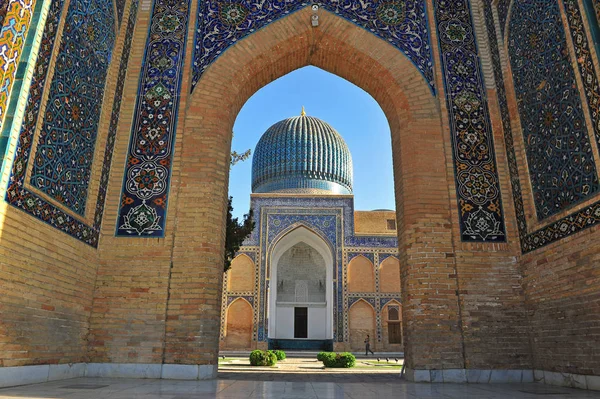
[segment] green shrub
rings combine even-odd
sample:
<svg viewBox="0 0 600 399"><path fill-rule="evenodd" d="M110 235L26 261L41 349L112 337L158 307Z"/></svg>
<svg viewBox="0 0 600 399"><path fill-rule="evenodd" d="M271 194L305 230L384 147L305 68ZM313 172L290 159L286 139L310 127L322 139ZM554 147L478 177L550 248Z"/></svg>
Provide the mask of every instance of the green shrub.
<svg viewBox="0 0 600 399"><path fill-rule="evenodd" d="M317 355L317 360L320 361L324 361L325 357L332 352L319 352Z"/></svg>
<svg viewBox="0 0 600 399"><path fill-rule="evenodd" d="M286 355L284 351L282 350L273 350L272 352L275 354L278 361L286 359Z"/></svg>
<svg viewBox="0 0 600 399"><path fill-rule="evenodd" d="M250 362L252 366L274 366L277 362L277 356L271 351L254 350L250 354L249 359L250 357Z"/></svg>
<svg viewBox="0 0 600 399"><path fill-rule="evenodd" d="M323 353L322 360L325 366L331 368L350 368L355 366L356 360L355 356L347 352L341 353Z"/></svg>

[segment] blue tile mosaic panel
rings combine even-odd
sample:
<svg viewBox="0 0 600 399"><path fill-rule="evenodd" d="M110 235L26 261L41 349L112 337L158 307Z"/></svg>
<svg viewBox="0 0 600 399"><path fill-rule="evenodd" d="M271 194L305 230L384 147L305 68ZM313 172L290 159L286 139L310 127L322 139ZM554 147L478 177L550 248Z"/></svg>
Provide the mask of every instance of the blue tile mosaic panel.
<svg viewBox="0 0 600 399"><path fill-rule="evenodd" d="M462 241L480 242L484 241L505 242L506 238L499 180L495 159L492 130L490 122L484 83L474 33L474 28L468 0L440 0L435 2L435 13L449 115L455 167L455 174L460 213L460 227Z"/></svg>
<svg viewBox="0 0 600 399"><path fill-rule="evenodd" d="M170 0L154 0L140 81L122 191L116 236L140 236L163 237L176 126L188 24L190 1Z"/></svg>
<svg viewBox="0 0 600 399"><path fill-rule="evenodd" d="M100 180L100 185L96 203L94 220L92 225L88 225L69 215L39 196L27 190L24 183L25 173L29 160L37 118L33 117L26 117L23 122L6 196L7 202L75 238L95 247L97 246L106 193L106 187L110 169L123 90L137 13L137 0L132 5L128 20L123 52L119 62L119 72L113 104L112 113ZM33 116L38 115L47 81L47 72L56 39L56 31L61 17L64 1L58 0L52 2L44 29L26 107L25 115ZM74 7L81 4L73 0L70 4ZM62 41L68 41L69 37L65 36Z"/></svg>
<svg viewBox="0 0 600 399"><path fill-rule="evenodd" d="M508 33L508 48L524 141L537 218L541 220L560 212L596 194L600 188L591 145L588 135L584 112L570 59L559 7L557 0L541 0L534 2L523 0L515 0L512 7Z"/></svg>
<svg viewBox="0 0 600 399"><path fill-rule="evenodd" d="M494 76L497 83L497 91L501 114L512 189L522 252L526 253L537 249L594 225L600 223L600 201L533 232L528 232L527 221L524 209L522 190L520 184L519 173L509 112L497 38L493 15L491 0L484 0L484 11L491 53ZM574 41L576 52L583 54L587 53L581 47L588 42L579 39ZM574 8L565 3L566 9L571 9L569 20L578 14ZM597 95L600 90L597 84L593 90ZM578 31L574 27L573 22L569 21L574 32ZM586 85L592 84L594 78L589 82L585 82ZM589 106L593 109L593 102L590 101ZM584 58L584 64L588 61Z"/></svg>
<svg viewBox="0 0 600 399"><path fill-rule="evenodd" d="M111 0L72 0L69 5L62 40L56 60L54 75L51 81L47 103L36 152L34 158L30 184L81 216L84 214L102 104L107 73L110 62L115 39L114 15Z"/></svg>
<svg viewBox="0 0 600 399"><path fill-rule="evenodd" d="M317 3L326 10L338 15L367 30L393 45L405 54L420 71L434 92L433 60L428 29L425 2L421 0L385 1L371 0L349 0L345 1L325 0ZM236 42L276 20L311 4L312 2L297 0L233 0L207 0L199 2L198 21L195 38L192 90L200 79L206 68L228 48Z"/></svg>

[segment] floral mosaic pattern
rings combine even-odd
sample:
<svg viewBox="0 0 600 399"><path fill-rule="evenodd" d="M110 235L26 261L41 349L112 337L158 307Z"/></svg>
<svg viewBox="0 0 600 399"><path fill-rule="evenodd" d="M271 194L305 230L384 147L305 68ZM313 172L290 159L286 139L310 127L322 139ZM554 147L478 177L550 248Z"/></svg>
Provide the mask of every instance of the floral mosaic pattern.
<svg viewBox="0 0 600 399"><path fill-rule="evenodd" d="M497 90L503 126L513 196L522 251L529 252L578 232L586 228L600 223L600 201L594 204L536 231L529 233L523 203L522 190L520 184L518 167L506 94L494 21L491 0L484 0L484 7L488 36L492 58L494 76L497 83ZM574 42L577 52L586 53L580 48L585 42L574 38ZM576 10L571 8L572 15L576 15ZM569 9L571 5L565 4L565 8ZM571 33L576 36L576 29ZM592 101L590 105L593 113ZM600 89L596 87L597 93Z"/></svg>
<svg viewBox="0 0 600 399"><path fill-rule="evenodd" d="M189 18L190 1L168 0L154 0L149 32L140 80L139 93L135 111L132 135L129 148L116 233L117 236L149 236L160 237L164 236L164 231L168 192L182 73L185 54L185 43Z"/></svg>
<svg viewBox="0 0 600 399"><path fill-rule="evenodd" d="M9 96L13 84L25 41L27 32L31 21L35 4L35 0L7 0L5 4L0 5L1 20L0 21L0 129L8 104Z"/></svg>
<svg viewBox="0 0 600 399"><path fill-rule="evenodd" d="M600 149L600 84L594 68L590 47L585 30L583 17L576 0L562 0L564 5L576 54L577 62L582 79L584 92L585 93L592 121L592 126L597 143Z"/></svg>
<svg viewBox="0 0 600 399"><path fill-rule="evenodd" d="M55 71L48 91L50 91L33 165L31 184L35 187L80 215L84 214L102 104L106 77L114 43L114 17L111 0L72 0L67 15L63 34L66 39L62 41L55 66Z"/></svg>
<svg viewBox="0 0 600 399"><path fill-rule="evenodd" d="M599 191L600 187L580 97L569 55L557 0L541 0L535 1L515 0L509 23L509 36L508 47L524 140L537 217L542 220L592 196Z"/></svg>
<svg viewBox="0 0 600 399"><path fill-rule="evenodd" d="M476 242L487 241L504 242L506 238L498 175L497 171L485 90L474 34L474 29L468 0L440 0L435 3L436 22L438 33L451 129L460 214L460 224L462 240Z"/></svg>
<svg viewBox="0 0 600 399"><path fill-rule="evenodd" d="M47 77L47 71L56 37L56 32L61 15L64 1L58 0L52 2L42 38L36 66L27 102L24 123L21 131L6 197L7 202L75 238L95 247L97 247L101 220L104 208L105 192L113 149L127 67L137 12L137 1L133 1L127 25L124 47L119 66L119 73L106 147L105 156L101 178L101 186L97 197L94 223L90 226L74 218L33 193L25 189L24 184L26 166L29 160L35 127L40 106Z"/></svg>
<svg viewBox="0 0 600 399"><path fill-rule="evenodd" d="M425 2L421 0L386 1L370 0L354 0L342 1L326 0L318 3L325 9L342 17L375 34L396 47L410 59L423 75L434 93L433 63L426 15ZM200 1L198 23L195 40L192 89L200 79L204 71L219 55L236 42L276 20L311 4L311 2L299 0L237 0L233 1L221 0Z"/></svg>

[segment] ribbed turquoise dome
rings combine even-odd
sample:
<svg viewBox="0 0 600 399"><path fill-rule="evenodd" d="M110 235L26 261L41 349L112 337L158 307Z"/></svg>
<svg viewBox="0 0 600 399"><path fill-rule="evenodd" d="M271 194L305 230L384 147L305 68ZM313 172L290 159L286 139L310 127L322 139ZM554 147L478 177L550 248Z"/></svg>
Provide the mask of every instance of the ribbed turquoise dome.
<svg viewBox="0 0 600 399"><path fill-rule="evenodd" d="M324 121L310 116L306 116L303 111L301 116L289 118L279 122L270 127L263 135L259 141L254 152L252 167L252 191L256 193L279 192L295 193L352 194L352 160L348 147L337 131Z"/></svg>

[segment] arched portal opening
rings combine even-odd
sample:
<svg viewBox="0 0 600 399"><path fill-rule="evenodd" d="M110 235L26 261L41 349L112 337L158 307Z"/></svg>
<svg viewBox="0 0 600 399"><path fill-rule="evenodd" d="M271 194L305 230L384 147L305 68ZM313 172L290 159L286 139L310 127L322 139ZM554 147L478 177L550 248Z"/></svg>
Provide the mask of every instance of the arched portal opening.
<svg viewBox="0 0 600 399"><path fill-rule="evenodd" d="M333 278L334 260L329 245L319 236L305 227L298 227L276 242L269 256L270 282L268 316L268 339L273 342L272 346L305 349L324 346L325 341L333 341Z"/></svg>
<svg viewBox="0 0 600 399"><path fill-rule="evenodd" d="M223 231L227 204L228 171L233 124L239 111L248 98L261 88L279 77L304 66L313 65L339 76L362 88L376 100L386 115L391 132L401 275L404 323L413 312L418 319L423 305L418 298L410 296L411 279L415 278L411 264L433 262L424 255L406 255L407 242L413 245L452 248L452 230L448 173L452 171L452 162L446 160L450 145L450 138L443 135L440 103L419 71L402 52L374 35L339 17L328 13L322 16L317 30L310 26L310 9L303 9L277 21L245 38L226 50L217 60L206 69L186 104L184 129L180 142L182 171L178 195L177 213L186 217L179 217L175 247L184 248L186 243L203 236L214 256L193 257L194 268L205 270L213 268L216 277L220 271L215 262L220 256L223 240L216 232ZM405 326L407 360L424 364L441 356L442 351L418 343L426 341L418 323ZM447 311L439 311L427 321L433 326L438 319L451 324L456 323L455 298L447 298ZM447 331L442 331L450 351L457 352L458 330L453 328L449 338ZM211 216L208 222L205 213L186 212L186 207L192 200L197 209L209 209ZM417 227L426 223L431 235ZM273 334L272 318L269 318L268 334ZM176 258L186 258L187 253L175 253ZM218 325L218 308L212 321ZM269 301L269 313L275 308ZM418 355L411 350L419 347ZM327 332L332 331L328 320Z"/></svg>

